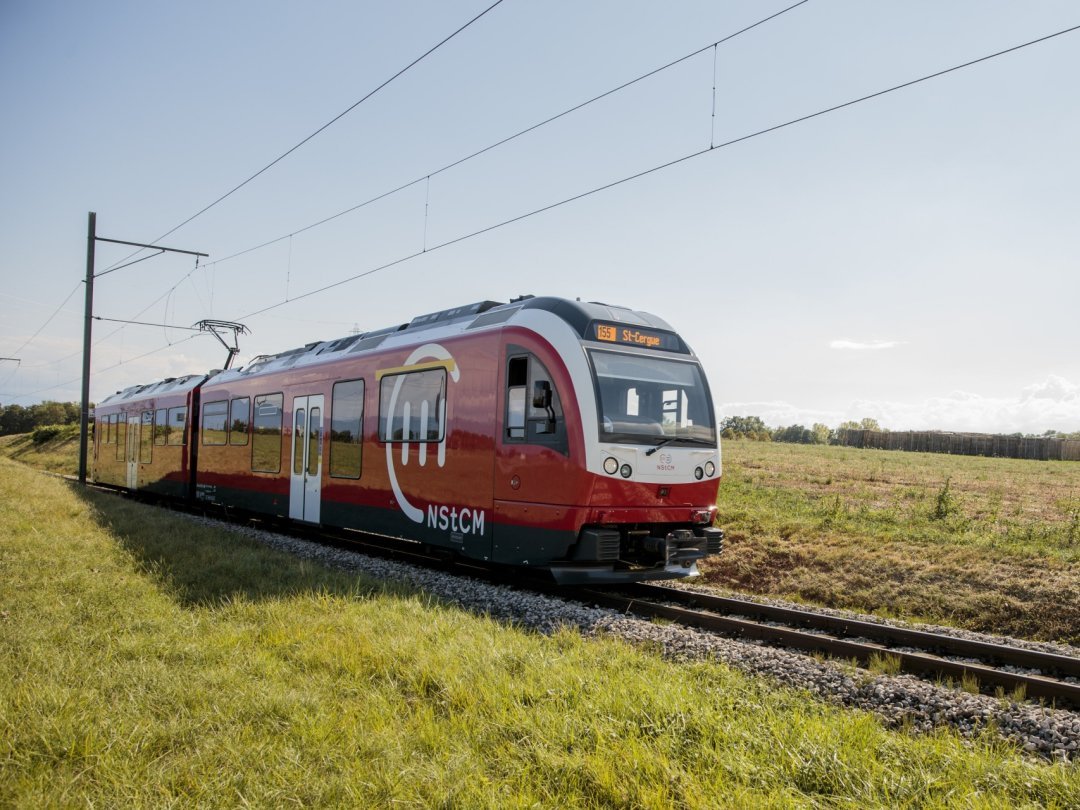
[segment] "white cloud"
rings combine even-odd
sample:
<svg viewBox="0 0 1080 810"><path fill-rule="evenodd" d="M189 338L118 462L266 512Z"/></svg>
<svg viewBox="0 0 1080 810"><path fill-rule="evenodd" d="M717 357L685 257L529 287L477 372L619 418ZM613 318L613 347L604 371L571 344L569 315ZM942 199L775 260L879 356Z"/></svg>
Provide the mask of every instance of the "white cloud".
<svg viewBox="0 0 1080 810"><path fill-rule="evenodd" d="M1051 429L1071 432L1080 430L1080 386L1053 374L1042 382L1026 386L1014 397L989 397L970 392L958 391L920 401L891 401L857 400L844 409L818 409L798 406L784 401L724 403L719 406L721 415L757 415L772 427L797 423L808 426L818 421L833 427L844 421L873 417L884 427L895 430L942 430L963 432L1010 433L1040 433Z"/></svg>
<svg viewBox="0 0 1080 810"><path fill-rule="evenodd" d="M866 342L855 341L843 339L834 340L829 343L829 348L839 350L857 350L857 351L890 349L898 346L905 345L906 341L886 341L878 340Z"/></svg>

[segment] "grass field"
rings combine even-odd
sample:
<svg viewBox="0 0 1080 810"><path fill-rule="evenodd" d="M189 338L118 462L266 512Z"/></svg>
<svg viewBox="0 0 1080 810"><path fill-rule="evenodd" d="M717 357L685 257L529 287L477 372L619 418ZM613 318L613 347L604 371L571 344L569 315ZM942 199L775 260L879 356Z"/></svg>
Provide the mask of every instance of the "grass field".
<svg viewBox="0 0 1080 810"><path fill-rule="evenodd" d="M587 641L570 632L542 638L435 602L421 595L337 573L137 503L87 491L0 458L0 806L187 806L510 807L1073 806L1080 794L1080 767L1031 762L989 739L966 745L947 733L921 738L884 730L871 716L830 708L800 693L771 687L718 666L670 664L613 640Z"/></svg>
<svg viewBox="0 0 1080 810"><path fill-rule="evenodd" d="M67 425L60 429L56 436L42 442L35 442L31 433L0 437L0 455L5 456L52 472L73 475L78 473L79 430L78 425Z"/></svg>
<svg viewBox="0 0 1080 810"><path fill-rule="evenodd" d="M718 497L719 521L728 534L724 554L704 566L708 582L737 590L871 612L948 623L984 631L1080 643L1080 463L1017 460L729 440L723 444L724 474Z"/></svg>

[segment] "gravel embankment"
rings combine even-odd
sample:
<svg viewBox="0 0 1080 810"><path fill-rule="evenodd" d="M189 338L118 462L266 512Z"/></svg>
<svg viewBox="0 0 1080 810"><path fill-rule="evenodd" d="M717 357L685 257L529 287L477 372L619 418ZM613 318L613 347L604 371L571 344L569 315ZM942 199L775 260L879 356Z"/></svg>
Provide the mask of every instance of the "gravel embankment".
<svg viewBox="0 0 1080 810"><path fill-rule="evenodd" d="M562 626L574 626L586 635L612 634L634 643L648 642L674 661L716 660L750 674L767 676L780 683L805 690L831 703L873 711L894 728L906 723L914 730L924 732L947 725L966 737L975 737L990 728L1020 745L1025 751L1053 760L1070 761L1080 758L1080 713L970 694L906 675L894 676L878 675L840 663L823 661L792 651L727 638L691 628L657 624L610 610L517 591L504 587L257 529L190 517L252 538L267 546L339 569L361 571L377 578L399 580L459 606L547 634Z"/></svg>

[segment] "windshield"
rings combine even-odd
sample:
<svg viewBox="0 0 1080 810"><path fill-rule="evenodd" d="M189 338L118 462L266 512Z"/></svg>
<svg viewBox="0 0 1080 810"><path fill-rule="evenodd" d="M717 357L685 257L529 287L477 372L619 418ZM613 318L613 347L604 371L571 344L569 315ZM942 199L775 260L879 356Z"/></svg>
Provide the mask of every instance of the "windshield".
<svg viewBox="0 0 1080 810"><path fill-rule="evenodd" d="M591 355L597 386L600 422L600 436L602 440L655 444L666 442L716 445L716 433L711 402L700 367L697 363L669 360L653 357L609 352L593 351Z"/></svg>

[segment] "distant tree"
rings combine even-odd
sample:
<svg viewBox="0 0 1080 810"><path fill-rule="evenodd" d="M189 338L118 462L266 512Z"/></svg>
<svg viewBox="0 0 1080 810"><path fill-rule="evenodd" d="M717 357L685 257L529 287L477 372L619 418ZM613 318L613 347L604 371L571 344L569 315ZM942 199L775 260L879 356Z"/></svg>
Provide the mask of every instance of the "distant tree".
<svg viewBox="0 0 1080 810"><path fill-rule="evenodd" d="M831 434L830 428L822 423L816 423L812 426L811 430L813 434L813 443L818 444L828 444Z"/></svg>
<svg viewBox="0 0 1080 810"><path fill-rule="evenodd" d="M30 422L30 415L25 407L14 404L4 407L0 413L0 435L8 435L28 432L32 426Z"/></svg>
<svg viewBox="0 0 1080 810"><path fill-rule="evenodd" d="M55 425L64 424L65 418L65 410L63 404L55 401L46 401L29 407L32 414L33 427L39 427L45 425Z"/></svg>
<svg viewBox="0 0 1080 810"><path fill-rule="evenodd" d="M868 430L879 431L883 430L877 420L872 418L864 418L860 421L847 421L843 422L838 426L837 430Z"/></svg>
<svg viewBox="0 0 1080 810"><path fill-rule="evenodd" d="M47 425L60 425L77 423L80 419L80 405L76 403L63 403L52 401L48 401L25 407L15 404L0 408L0 435L27 433L39 427Z"/></svg>
<svg viewBox="0 0 1080 810"><path fill-rule="evenodd" d="M770 430L758 416L731 416L722 420L720 426L722 436L726 438L749 438L753 440L760 440L762 434L769 434Z"/></svg>
<svg viewBox="0 0 1080 810"><path fill-rule="evenodd" d="M809 444L814 443L815 437L813 431L799 424L795 424L790 426L778 428L773 434L773 441L792 443Z"/></svg>

